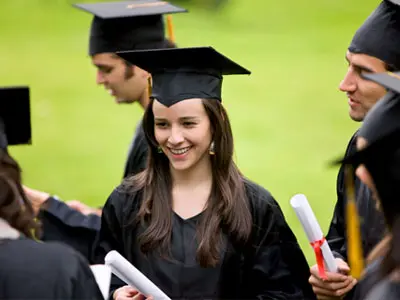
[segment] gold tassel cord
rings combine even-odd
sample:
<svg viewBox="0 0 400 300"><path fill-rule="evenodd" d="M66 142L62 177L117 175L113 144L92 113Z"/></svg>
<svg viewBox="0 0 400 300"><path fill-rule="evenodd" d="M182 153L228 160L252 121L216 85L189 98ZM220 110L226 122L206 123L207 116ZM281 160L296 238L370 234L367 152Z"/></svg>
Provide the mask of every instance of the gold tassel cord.
<svg viewBox="0 0 400 300"><path fill-rule="evenodd" d="M354 278L359 279L361 276L364 269L364 262L362 246L360 226L359 216L355 200L354 173L353 169L351 165L346 165L344 174L345 178L345 186L347 199L346 208L346 222L347 244L348 249L347 250L348 260L350 268L350 273Z"/></svg>

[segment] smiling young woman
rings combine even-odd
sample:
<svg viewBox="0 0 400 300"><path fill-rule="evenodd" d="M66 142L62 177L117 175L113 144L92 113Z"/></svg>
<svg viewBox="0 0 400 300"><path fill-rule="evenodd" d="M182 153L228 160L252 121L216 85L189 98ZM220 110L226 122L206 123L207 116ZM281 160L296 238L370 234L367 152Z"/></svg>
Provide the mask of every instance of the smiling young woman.
<svg viewBox="0 0 400 300"><path fill-rule="evenodd" d="M234 143L229 118L222 104L221 93L223 75L238 74L249 74L250 72L211 48L203 47L128 52L120 53L121 57L151 73L153 78L153 92L150 103L144 115L143 126L149 146L149 157L146 171L127 179L112 192L103 210L102 223L98 243L95 249L96 260L101 263L109 250L117 250L166 293L171 299L242 299L259 298L282 299L316 299L308 283L309 271L307 263L294 235L288 225L278 204L268 191L243 176L233 160ZM114 300L138 297L137 292L128 287L115 284Z"/></svg>

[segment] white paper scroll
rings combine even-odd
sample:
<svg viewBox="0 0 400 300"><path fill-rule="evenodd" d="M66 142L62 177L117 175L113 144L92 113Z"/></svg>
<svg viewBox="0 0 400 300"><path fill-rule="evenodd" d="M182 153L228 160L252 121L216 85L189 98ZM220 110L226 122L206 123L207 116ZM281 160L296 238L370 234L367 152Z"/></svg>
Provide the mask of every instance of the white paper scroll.
<svg viewBox="0 0 400 300"><path fill-rule="evenodd" d="M110 266L112 273L113 273L127 284L136 289L142 294L146 296L152 296L156 300L170 300L170 298L143 274L121 255L117 251L113 250L106 255L105 260L106 265Z"/></svg>
<svg viewBox="0 0 400 300"><path fill-rule="evenodd" d="M291 205L295 212L298 218L301 223L310 243L323 239L323 234L320 226L313 212L305 195L301 194L297 194L292 197L290 201ZM321 246L321 251L324 259L326 270L330 272L338 272L337 266L333 255L328 243L325 239L325 242Z"/></svg>
<svg viewBox="0 0 400 300"><path fill-rule="evenodd" d="M94 275L95 279L104 298L106 300L108 299L110 286L111 282L111 269L109 266L103 265L91 265L90 267Z"/></svg>

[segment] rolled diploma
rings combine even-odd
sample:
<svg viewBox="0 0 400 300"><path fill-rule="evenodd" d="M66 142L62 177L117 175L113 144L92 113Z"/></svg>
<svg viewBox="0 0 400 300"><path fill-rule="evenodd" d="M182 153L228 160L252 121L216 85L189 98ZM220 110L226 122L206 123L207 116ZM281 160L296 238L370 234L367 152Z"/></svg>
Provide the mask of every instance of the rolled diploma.
<svg viewBox="0 0 400 300"><path fill-rule="evenodd" d="M106 265L110 266L112 273L113 273L127 284L136 289L145 296L152 296L156 300L162 299L169 300L171 299L163 292L152 282L126 259L116 251L112 250L106 255L105 260Z"/></svg>
<svg viewBox="0 0 400 300"><path fill-rule="evenodd" d="M320 226L313 212L305 195L301 194L297 194L292 197L290 201L291 205L295 212L307 236L310 243L320 240L324 237ZM321 246L321 250L324 260L327 271L332 272L338 272L337 266L334 257L327 241L325 240Z"/></svg>

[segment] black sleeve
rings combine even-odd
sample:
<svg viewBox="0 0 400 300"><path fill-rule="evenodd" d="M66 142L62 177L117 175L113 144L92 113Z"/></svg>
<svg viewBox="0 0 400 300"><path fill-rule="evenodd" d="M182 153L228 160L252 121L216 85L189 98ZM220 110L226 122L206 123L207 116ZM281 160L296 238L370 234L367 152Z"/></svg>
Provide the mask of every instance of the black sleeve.
<svg viewBox="0 0 400 300"><path fill-rule="evenodd" d="M80 253L90 262L91 249L97 233L100 228L100 216L94 215L86 216L71 208L63 202L50 197L47 204L47 208L39 213L38 218L42 225L42 234L40 238L43 242L56 241L61 242L70 246Z"/></svg>
<svg viewBox="0 0 400 300"><path fill-rule="evenodd" d="M100 228L101 219L98 215L94 214L86 215L68 206L67 204L52 197L50 197L46 202L46 206L43 210L43 214L49 214L53 216L62 222L66 226L74 228L82 228L90 230L98 231Z"/></svg>
<svg viewBox="0 0 400 300"><path fill-rule="evenodd" d="M244 280L249 280L248 284L250 293L255 293L257 299L316 299L311 287L308 282L310 274L308 264L295 236L287 223L278 203L274 199L266 190L258 187L258 191L253 192L251 196L252 210L254 225L253 246L255 252L251 255L250 274L246 275Z"/></svg>
<svg viewBox="0 0 400 300"><path fill-rule="evenodd" d="M341 167L338 174L337 179L336 185L337 195L337 201L335 207L334 212L329 228L326 238L333 253L335 257L341 258L345 261L347 261L347 248L346 237L345 214L345 207L346 199L344 181L344 169L345 168ZM345 155L346 156L356 151L356 143L357 131L352 137L347 147Z"/></svg>
<svg viewBox="0 0 400 300"><path fill-rule="evenodd" d="M147 160L148 148L148 144L142 127L140 123L136 132L130 151L128 155L128 160L127 160L123 177L125 178L129 176L134 175L144 170L146 166Z"/></svg>

